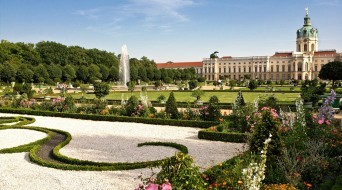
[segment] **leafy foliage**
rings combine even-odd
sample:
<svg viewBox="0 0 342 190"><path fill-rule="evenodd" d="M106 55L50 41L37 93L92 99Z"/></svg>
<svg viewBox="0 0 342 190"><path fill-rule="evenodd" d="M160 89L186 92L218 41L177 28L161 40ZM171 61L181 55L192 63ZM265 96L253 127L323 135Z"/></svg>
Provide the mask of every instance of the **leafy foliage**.
<svg viewBox="0 0 342 190"><path fill-rule="evenodd" d="M99 98L99 99L104 97L109 94L109 92L110 88L108 84L103 82L98 82L94 84L94 93L97 98Z"/></svg>
<svg viewBox="0 0 342 190"><path fill-rule="evenodd" d="M328 80L332 80L334 85L336 80L342 80L342 74L341 76L342 70L342 62L340 61L333 61L335 62L330 62L322 66L322 67L319 73L318 77L321 79Z"/></svg>
<svg viewBox="0 0 342 190"><path fill-rule="evenodd" d="M193 166L193 159L189 156L183 153L176 153L176 155L162 162L161 169L157 176L157 180L161 182L165 179L169 179L170 183L171 183L173 188L171 189L180 190L189 189L204 190L205 188L206 183L205 182L202 178L201 172L200 172L198 167Z"/></svg>

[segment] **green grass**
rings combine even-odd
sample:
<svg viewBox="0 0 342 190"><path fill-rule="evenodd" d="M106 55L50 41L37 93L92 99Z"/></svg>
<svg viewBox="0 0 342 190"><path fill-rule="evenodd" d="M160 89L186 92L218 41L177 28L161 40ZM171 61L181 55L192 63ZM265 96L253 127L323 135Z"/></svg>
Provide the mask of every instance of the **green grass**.
<svg viewBox="0 0 342 190"><path fill-rule="evenodd" d="M252 102L258 97L274 95L280 102L285 102L294 101L298 98L299 94L298 92L289 93L271 92L266 93L262 92L243 92L243 97L246 102ZM237 92L218 91L219 90L214 92L212 91L206 92L201 98L204 102L208 102L210 98L214 95L218 97L221 103L233 103L237 96ZM181 92L175 91L174 94L177 102L192 102L196 99L191 96L192 92ZM124 99L131 97L131 92L112 92L106 96L106 99L111 100L121 100L123 95ZM168 91L148 91L147 94L149 101L156 101L159 96L163 95L167 98L170 92ZM96 95L92 94L86 94L84 98L90 99L94 99ZM71 94L75 99L81 98L82 94ZM133 92L133 95L140 97L140 92Z"/></svg>

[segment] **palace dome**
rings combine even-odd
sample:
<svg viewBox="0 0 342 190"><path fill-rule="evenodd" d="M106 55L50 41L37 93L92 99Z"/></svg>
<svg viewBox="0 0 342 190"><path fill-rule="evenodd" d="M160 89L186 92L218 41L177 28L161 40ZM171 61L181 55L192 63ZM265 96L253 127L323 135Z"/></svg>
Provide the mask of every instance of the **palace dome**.
<svg viewBox="0 0 342 190"><path fill-rule="evenodd" d="M297 30L297 38L317 38L318 34L318 30L316 28L312 27L311 23L310 18L307 13L305 17L304 18L304 23L303 27Z"/></svg>

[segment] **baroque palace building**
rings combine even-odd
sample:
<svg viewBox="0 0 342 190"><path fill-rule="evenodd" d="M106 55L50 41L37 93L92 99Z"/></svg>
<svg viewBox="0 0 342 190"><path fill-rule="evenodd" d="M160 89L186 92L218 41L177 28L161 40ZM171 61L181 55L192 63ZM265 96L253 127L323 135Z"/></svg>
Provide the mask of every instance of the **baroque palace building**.
<svg viewBox="0 0 342 190"><path fill-rule="evenodd" d="M198 76L202 76L209 80L216 81L222 78L240 80L246 75L250 75L251 79L274 80L301 80L318 78L318 74L323 65L334 60L339 53L334 50L318 50L318 30L311 25L311 21L308 13L308 9L306 9L306 14L304 18L304 24L296 33L296 51L288 52L277 52L271 56L232 57L230 56L226 56L219 58L205 58L200 62L179 62L175 63L171 62L165 63L158 63L156 68L175 69L179 68L181 69L194 67Z"/></svg>

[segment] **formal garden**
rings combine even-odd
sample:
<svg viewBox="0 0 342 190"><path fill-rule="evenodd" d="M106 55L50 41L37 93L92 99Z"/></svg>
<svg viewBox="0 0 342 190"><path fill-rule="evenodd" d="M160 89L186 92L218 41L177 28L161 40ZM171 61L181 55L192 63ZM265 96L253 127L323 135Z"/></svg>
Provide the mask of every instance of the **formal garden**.
<svg viewBox="0 0 342 190"><path fill-rule="evenodd" d="M83 119L88 120L129 122L187 127L193 127L198 129L196 135L199 139L234 143L249 145L233 158L227 153L228 158L206 168L199 167L190 155L187 146L177 142L149 141L138 143L138 146L147 146L170 147L180 152L163 158L134 162L101 162L68 156L62 154L63 147L72 142L72 136L68 131L46 127L33 127L35 119L28 116L23 117L9 116L1 118L1 123L15 123L11 125L2 125L0 129L19 129L34 130L46 133L47 137L34 142L9 148L1 149L1 153L29 152L29 160L39 165L65 170L115 171L154 167L159 167L159 172L147 173L140 177L142 181L140 185L136 184L138 189L158 189L158 187L178 189L333 189L340 189L342 184L341 165L342 138L340 121L334 119L334 113L340 109L336 104L336 97L341 98L334 90L328 89L324 83L319 84L315 81L307 81L302 84L301 90L297 92L283 90L279 92L261 90L256 92L249 90L203 90L199 89L191 91L159 91L142 89L138 92L112 92L112 100L103 97L111 94L109 85L102 83L96 83L92 94L88 94L78 97L79 93L65 91L58 94L50 93L51 99L41 98L31 93L32 87L28 84L13 86L13 92L17 90L12 97L3 97L0 101L0 112L8 113ZM228 98L221 102L224 96ZM204 95L211 96L203 99ZM221 110L229 110L229 114L226 112ZM191 99L182 99L186 96Z"/></svg>
<svg viewBox="0 0 342 190"><path fill-rule="evenodd" d="M155 62L146 57L130 59L129 82L125 83L121 79L120 69L123 55L118 56L109 52L43 41L36 44L14 43L2 40L0 44L0 84L0 116L0 188L11 189L19 189L24 186L30 189L39 189L43 186L52 189L124 189L168 190L172 189L252 189L342 189L341 161L342 151L341 105L340 101L342 93L341 83L342 63L338 60L325 64L317 77L326 81L310 80L253 80L251 75L246 75L237 80L231 80L226 76L221 76L219 81L208 81L203 77L197 76L194 68L180 69L158 69Z"/></svg>

